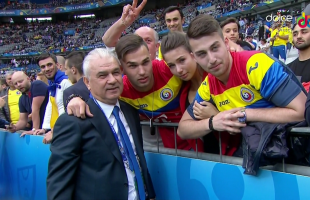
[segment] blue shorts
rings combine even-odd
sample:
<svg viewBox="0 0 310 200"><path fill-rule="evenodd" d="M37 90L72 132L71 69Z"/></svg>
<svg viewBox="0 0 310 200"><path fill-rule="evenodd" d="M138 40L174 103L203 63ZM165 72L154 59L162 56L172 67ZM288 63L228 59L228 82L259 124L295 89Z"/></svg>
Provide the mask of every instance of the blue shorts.
<svg viewBox="0 0 310 200"><path fill-rule="evenodd" d="M286 46L287 46L287 50L291 50L292 44L291 43L287 43Z"/></svg>
<svg viewBox="0 0 310 200"><path fill-rule="evenodd" d="M286 60L286 47L285 45L281 45L279 46L273 46L272 50L273 52L273 56L278 59L279 59L279 57L280 55L282 59Z"/></svg>

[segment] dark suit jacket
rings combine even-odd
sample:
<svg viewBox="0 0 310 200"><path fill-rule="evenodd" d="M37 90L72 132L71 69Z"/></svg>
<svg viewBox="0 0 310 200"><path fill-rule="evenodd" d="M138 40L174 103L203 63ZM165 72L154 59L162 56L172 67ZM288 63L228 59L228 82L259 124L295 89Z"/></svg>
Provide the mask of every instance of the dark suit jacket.
<svg viewBox="0 0 310 200"><path fill-rule="evenodd" d="M66 102L70 95L75 94L79 95L84 98L85 102L86 101L89 99L89 95L90 93L88 89L83 81L83 78L81 78L77 83L71 86L65 90L64 89L63 96L63 104L66 109L67 105Z"/></svg>
<svg viewBox="0 0 310 200"><path fill-rule="evenodd" d="M69 199L94 200L128 200L128 182L126 173L120 151L104 113L97 106L91 98L87 102L94 117L82 120L73 116L68 116L66 112L58 118L54 128L53 139L50 148L52 153L49 161L47 183L47 196L48 200L65 200ZM130 128L134 141L136 147L136 151L140 159L140 163L148 194L147 198L155 198L155 194L144 155L142 140L142 132L139 117L136 109L132 107L128 104L120 101L120 106Z"/></svg>

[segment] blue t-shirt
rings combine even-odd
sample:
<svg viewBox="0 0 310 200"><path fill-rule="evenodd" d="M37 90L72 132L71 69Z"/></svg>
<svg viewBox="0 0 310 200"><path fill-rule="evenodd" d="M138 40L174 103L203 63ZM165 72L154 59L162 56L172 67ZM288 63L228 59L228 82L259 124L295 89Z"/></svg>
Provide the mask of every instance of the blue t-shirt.
<svg viewBox="0 0 310 200"><path fill-rule="evenodd" d="M40 128L42 127L46 106L48 102L48 96L49 98L48 89L48 85L47 85L43 82L39 80L35 80L37 81L32 82L30 89L28 92L29 93L23 93L19 101L19 107L20 113L24 113L31 114L32 112L32 104L33 98L40 96L45 96L45 98L40 108Z"/></svg>

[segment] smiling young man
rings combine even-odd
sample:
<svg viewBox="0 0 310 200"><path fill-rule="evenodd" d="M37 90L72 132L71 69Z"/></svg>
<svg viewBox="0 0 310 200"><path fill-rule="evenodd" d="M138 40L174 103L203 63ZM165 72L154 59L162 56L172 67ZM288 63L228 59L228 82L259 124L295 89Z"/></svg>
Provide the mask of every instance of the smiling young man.
<svg viewBox="0 0 310 200"><path fill-rule="evenodd" d="M48 91L49 89L49 100L46 109L42 129L35 130L34 134L42 134L47 133L44 138L44 143L49 143L52 138L52 131L48 131L54 128L55 123L59 116L65 112L63 102L63 91L72 85L72 84L68 79L64 72L60 71L57 67L57 60L55 54L42 54L38 59L38 64L41 69L42 73L45 75L48 80L49 84Z"/></svg>
<svg viewBox="0 0 310 200"><path fill-rule="evenodd" d="M163 14L165 19L166 25L169 30L173 32L174 31L184 32L183 30L183 26L185 19L184 20L184 15L180 8L176 6L170 6L164 10L164 14Z"/></svg>
<svg viewBox="0 0 310 200"><path fill-rule="evenodd" d="M220 26L221 26L224 38L228 38L231 41L239 45L245 50L254 50L254 45L251 44L246 41L244 41L240 40L239 35L240 26L239 23L236 18L235 18L229 17L231 18L228 18L222 22L221 22Z"/></svg>
<svg viewBox="0 0 310 200"><path fill-rule="evenodd" d="M306 96L296 77L284 66L279 62L268 56L267 54L255 51L249 51L230 53L227 46L227 40L224 40L222 31L218 23L212 16L206 15L200 15L193 20L189 26L187 34L192 51L197 62L208 74L198 90L194 101L199 103L203 101L212 102L220 112L218 114L207 119L197 120L194 111L192 103L184 114L179 124L178 133L182 138L199 138L209 133L214 130L219 131L226 131L236 133L240 132L240 128L246 126L246 122L258 122L281 123L300 121L304 119L304 115Z"/></svg>

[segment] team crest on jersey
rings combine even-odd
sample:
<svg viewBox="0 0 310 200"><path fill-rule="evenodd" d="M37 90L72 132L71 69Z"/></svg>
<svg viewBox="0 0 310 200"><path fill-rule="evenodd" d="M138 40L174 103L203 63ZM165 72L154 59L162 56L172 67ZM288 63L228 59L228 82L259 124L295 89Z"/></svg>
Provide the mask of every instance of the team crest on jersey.
<svg viewBox="0 0 310 200"><path fill-rule="evenodd" d="M160 94L161 99L165 101L168 101L172 99L173 95L173 91L169 88L166 88L162 90Z"/></svg>
<svg viewBox="0 0 310 200"><path fill-rule="evenodd" d="M254 97L254 93L250 90L246 88L241 88L241 97L245 102L249 102L253 101Z"/></svg>
<svg viewBox="0 0 310 200"><path fill-rule="evenodd" d="M19 95L22 93L19 91L17 91L16 94Z"/></svg>

